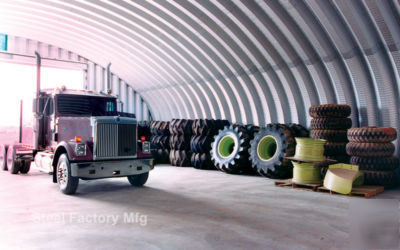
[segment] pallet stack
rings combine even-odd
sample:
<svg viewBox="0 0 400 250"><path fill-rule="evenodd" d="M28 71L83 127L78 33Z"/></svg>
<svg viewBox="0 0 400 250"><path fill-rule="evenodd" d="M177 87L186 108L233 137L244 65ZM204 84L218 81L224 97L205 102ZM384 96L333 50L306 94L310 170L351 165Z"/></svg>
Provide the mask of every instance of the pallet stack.
<svg viewBox="0 0 400 250"><path fill-rule="evenodd" d="M358 165L360 169L364 174L365 185L381 185L387 188L395 186L397 183L395 171L399 166L399 159L393 156L395 148L394 144L392 143L397 137L397 133L394 128L386 127L363 127L359 128L353 128L348 131L348 138L350 142L347 145L347 153L352 156L350 160L351 164Z"/></svg>
<svg viewBox="0 0 400 250"><path fill-rule="evenodd" d="M346 152L346 145L348 141L347 136L347 130L352 127L352 121L349 117L351 113L351 107L347 105L333 104L327 104L321 105L310 106L309 113L312 118L311 125L310 137L317 139L324 139L327 141L324 149L324 154L326 158L338 161L340 163L349 163L349 157Z"/></svg>
<svg viewBox="0 0 400 250"><path fill-rule="evenodd" d="M192 128L193 120L181 119L173 119L170 124L170 140L169 138L170 151L169 158L171 165L176 166L190 166L190 160L191 154L190 145L190 141L192 134Z"/></svg>

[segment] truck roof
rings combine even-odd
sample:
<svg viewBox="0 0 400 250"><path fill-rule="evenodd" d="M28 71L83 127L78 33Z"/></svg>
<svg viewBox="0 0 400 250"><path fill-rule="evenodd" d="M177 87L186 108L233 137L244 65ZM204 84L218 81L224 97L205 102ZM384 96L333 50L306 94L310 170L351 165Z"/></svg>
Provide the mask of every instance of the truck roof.
<svg viewBox="0 0 400 250"><path fill-rule="evenodd" d="M53 96L61 94L70 95L78 95L98 97L102 97L117 98L117 96L111 94L103 93L105 92L100 92L89 90L82 89L82 90L67 89L64 87L60 88L55 88L41 89L41 92L48 94Z"/></svg>

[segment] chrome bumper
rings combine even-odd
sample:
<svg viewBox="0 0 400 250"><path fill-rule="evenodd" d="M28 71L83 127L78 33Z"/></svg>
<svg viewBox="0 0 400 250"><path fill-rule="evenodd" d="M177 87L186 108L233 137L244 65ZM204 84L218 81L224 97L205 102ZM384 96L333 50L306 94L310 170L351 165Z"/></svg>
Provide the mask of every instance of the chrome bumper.
<svg viewBox="0 0 400 250"><path fill-rule="evenodd" d="M154 168L153 159L134 159L132 160L106 161L83 162L79 163L71 163L71 175L74 177L93 179L112 177L121 177L125 176L136 175L148 172Z"/></svg>

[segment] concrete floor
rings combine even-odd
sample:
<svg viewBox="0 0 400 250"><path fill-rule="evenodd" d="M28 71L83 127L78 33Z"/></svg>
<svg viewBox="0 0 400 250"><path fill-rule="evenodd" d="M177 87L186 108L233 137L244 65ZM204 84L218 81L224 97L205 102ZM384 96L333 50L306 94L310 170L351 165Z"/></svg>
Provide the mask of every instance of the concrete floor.
<svg viewBox="0 0 400 250"><path fill-rule="evenodd" d="M190 168L178 168L165 165L156 167L151 173L146 186L142 188L132 188L126 178L108 179L92 181L81 181L77 194L71 197L61 194L49 175L41 173L34 169L28 175L11 175L6 172L0 172L1 191L0 196L0 249L20 248L25 249L94 249L125 249L129 248L158 249L203 249L207 248L230 249L292 249L349 248L349 228L348 215L349 201L356 198L280 188L274 186L273 181L262 177L229 175L216 171L203 171ZM376 198L400 198L400 193L399 189L387 191Z"/></svg>

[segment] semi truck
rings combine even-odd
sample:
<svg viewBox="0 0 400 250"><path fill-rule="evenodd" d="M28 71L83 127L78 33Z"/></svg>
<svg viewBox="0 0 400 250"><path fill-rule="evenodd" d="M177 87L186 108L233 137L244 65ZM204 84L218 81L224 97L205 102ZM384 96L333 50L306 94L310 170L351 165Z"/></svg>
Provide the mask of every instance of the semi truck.
<svg viewBox="0 0 400 250"><path fill-rule="evenodd" d="M20 117L20 124L19 143L12 145L0 145L0 168L7 170L12 174L28 173L32 162L41 171L51 174L53 182L58 184L60 191L65 194L74 194L77 190L80 179L88 180L115 177L126 177L132 186L141 186L146 183L149 173L154 167L148 136L140 134L137 121L134 115L117 111L118 98L110 93L98 93L94 91L82 90L71 90L64 87L53 89L40 89L40 55L36 53L37 59L37 84L36 97L33 102L34 121L33 126L33 143L24 138L32 138L32 135L24 135L22 131L27 131L22 126L22 113Z"/></svg>

